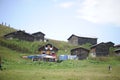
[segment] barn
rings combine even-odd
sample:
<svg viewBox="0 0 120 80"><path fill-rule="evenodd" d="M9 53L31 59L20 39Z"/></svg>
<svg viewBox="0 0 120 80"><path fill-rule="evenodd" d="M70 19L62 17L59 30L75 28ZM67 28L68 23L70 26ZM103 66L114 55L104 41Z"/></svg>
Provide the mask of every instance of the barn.
<svg viewBox="0 0 120 80"><path fill-rule="evenodd" d="M58 48L57 48L51 44L47 44L43 46L38 48L38 50L41 54L45 54L49 55L53 53L57 53L58 52Z"/></svg>
<svg viewBox="0 0 120 80"><path fill-rule="evenodd" d="M116 56L120 56L120 48L115 50Z"/></svg>
<svg viewBox="0 0 120 80"><path fill-rule="evenodd" d="M5 39L11 39L16 38L22 40L30 41L34 41L34 36L33 36L29 34L24 31L19 30L19 31L12 32L5 35L4 36Z"/></svg>
<svg viewBox="0 0 120 80"><path fill-rule="evenodd" d="M110 42L105 43L103 42L92 46L90 52L91 56L94 57L104 56L108 56L109 54L109 48L114 46L114 43Z"/></svg>
<svg viewBox="0 0 120 80"><path fill-rule="evenodd" d="M34 36L34 40L37 41L44 41L44 38L45 34L41 32L37 32L32 34Z"/></svg>
<svg viewBox="0 0 120 80"><path fill-rule="evenodd" d="M113 46L118 49L119 47L120 49L120 44Z"/></svg>
<svg viewBox="0 0 120 80"><path fill-rule="evenodd" d="M43 46L38 48L38 52L39 51L42 56L43 54L43 60L46 61L52 61L53 62L57 60L57 54L56 54L58 50L58 48L57 48L51 44L47 44Z"/></svg>
<svg viewBox="0 0 120 80"><path fill-rule="evenodd" d="M71 44L76 45L82 45L88 43L93 44L91 45L97 44L97 38L84 37L77 36L73 34L68 38L68 42Z"/></svg>
<svg viewBox="0 0 120 80"><path fill-rule="evenodd" d="M79 47L80 48L75 48L71 50L71 55L77 55L78 59L81 60L86 59L87 58L89 54L89 50L85 48Z"/></svg>

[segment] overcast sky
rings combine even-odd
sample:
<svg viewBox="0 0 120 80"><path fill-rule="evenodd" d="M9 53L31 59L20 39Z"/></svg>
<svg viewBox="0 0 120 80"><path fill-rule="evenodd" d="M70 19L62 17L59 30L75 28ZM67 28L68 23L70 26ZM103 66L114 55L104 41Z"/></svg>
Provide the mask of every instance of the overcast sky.
<svg viewBox="0 0 120 80"><path fill-rule="evenodd" d="M0 23L5 22L6 22L8 26L9 24L14 28L20 30L24 30L29 33L32 33L40 31L46 34L46 36L44 37L58 40L68 41L66 40L73 34L78 35L76 36L94 37L98 38L98 43L102 42L106 42L111 41L115 43L116 44L120 44L120 0L0 0Z"/></svg>

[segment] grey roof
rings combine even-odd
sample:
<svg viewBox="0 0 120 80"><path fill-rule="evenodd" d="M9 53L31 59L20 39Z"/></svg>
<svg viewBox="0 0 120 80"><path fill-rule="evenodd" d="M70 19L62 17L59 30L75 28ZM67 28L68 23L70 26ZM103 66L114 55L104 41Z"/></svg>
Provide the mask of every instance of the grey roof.
<svg viewBox="0 0 120 80"><path fill-rule="evenodd" d="M40 32L35 32L37 33L33 33L32 35L41 34L46 35L44 33Z"/></svg>
<svg viewBox="0 0 120 80"><path fill-rule="evenodd" d="M71 49L71 51L79 49L83 49L87 51L90 51L87 49L82 47L78 47L78 48Z"/></svg>
<svg viewBox="0 0 120 80"><path fill-rule="evenodd" d="M66 40L68 40L73 36L75 36L79 38L85 38L94 39L98 39L96 38L88 37L78 36L73 34Z"/></svg>
<svg viewBox="0 0 120 80"><path fill-rule="evenodd" d="M15 34L19 32L21 32L27 35L34 37L35 36L28 34L30 33L26 33L25 31L17 30L19 31L12 32L5 35L3 36L5 37L9 35Z"/></svg>

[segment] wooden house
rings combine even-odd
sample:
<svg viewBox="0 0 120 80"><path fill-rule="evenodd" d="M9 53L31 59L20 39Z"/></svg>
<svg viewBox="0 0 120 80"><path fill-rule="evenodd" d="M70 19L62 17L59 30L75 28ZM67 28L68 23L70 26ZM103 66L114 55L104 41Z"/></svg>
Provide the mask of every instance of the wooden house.
<svg viewBox="0 0 120 80"><path fill-rule="evenodd" d="M57 53L58 49L59 48L57 48L51 44L47 44L43 46L38 49L38 52L39 50L41 54L45 54L49 55L53 53Z"/></svg>
<svg viewBox="0 0 120 80"><path fill-rule="evenodd" d="M44 41L45 39L44 38L45 34L41 32L37 32L32 34L34 36L34 40L37 41Z"/></svg>
<svg viewBox="0 0 120 80"><path fill-rule="evenodd" d="M77 56L79 60L86 59L87 58L89 54L89 50L81 47L77 48L75 48L71 50L71 55L77 55Z"/></svg>
<svg viewBox="0 0 120 80"><path fill-rule="evenodd" d="M76 45L82 45L88 43L93 44L91 45L97 44L97 38L84 37L77 36L73 34L68 38L68 42L71 44Z"/></svg>
<svg viewBox="0 0 120 80"><path fill-rule="evenodd" d="M41 55L45 55L43 57L43 61L50 61L54 62L57 61L57 54L56 54L58 50L58 48L57 48L51 44L46 44L46 45L39 48L38 51L39 51Z"/></svg>
<svg viewBox="0 0 120 80"><path fill-rule="evenodd" d="M113 45L110 44L112 43L102 43L104 42L97 44L92 46L91 49L90 53L92 57L106 56L110 55L109 54L109 48L113 46Z"/></svg>
<svg viewBox="0 0 120 80"><path fill-rule="evenodd" d="M118 49L119 47L120 49L120 44L113 46Z"/></svg>
<svg viewBox="0 0 120 80"><path fill-rule="evenodd" d="M5 37L3 38L8 39L13 39L14 38L22 40L30 41L34 41L34 36L33 36L29 34L24 31L19 30L19 31L12 32L3 36Z"/></svg>
<svg viewBox="0 0 120 80"><path fill-rule="evenodd" d="M120 48L119 48L115 50L116 56L120 56Z"/></svg>
<svg viewBox="0 0 120 80"><path fill-rule="evenodd" d="M114 47L114 43L112 42L106 42L106 44L110 49L110 47Z"/></svg>
<svg viewBox="0 0 120 80"><path fill-rule="evenodd" d="M117 49L115 50L116 56L120 56L120 44L113 46Z"/></svg>

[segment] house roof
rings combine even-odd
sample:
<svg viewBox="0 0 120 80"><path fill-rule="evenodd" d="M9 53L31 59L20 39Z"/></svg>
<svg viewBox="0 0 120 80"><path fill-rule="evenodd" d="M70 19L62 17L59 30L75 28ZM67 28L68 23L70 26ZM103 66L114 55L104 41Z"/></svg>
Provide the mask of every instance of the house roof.
<svg viewBox="0 0 120 80"><path fill-rule="evenodd" d="M32 35L43 34L45 37L45 34L41 32L35 32L37 33L33 33Z"/></svg>
<svg viewBox="0 0 120 80"><path fill-rule="evenodd" d="M12 32L5 35L3 36L5 37L9 35L15 34L14 35L18 33L23 33L29 36L33 37L35 36L28 34L30 33L27 33L24 31L19 30L19 31Z"/></svg>
<svg viewBox="0 0 120 80"><path fill-rule="evenodd" d="M89 50L87 49L82 47L78 47L78 48L71 49L71 51L78 50L76 49L81 49L85 50L89 52Z"/></svg>
<svg viewBox="0 0 120 80"><path fill-rule="evenodd" d="M48 45L52 46L53 48L54 49L58 51L58 48L57 48L51 44L47 43L49 44L47 44L43 46L38 48L39 52L41 50L45 50L45 47Z"/></svg>
<svg viewBox="0 0 120 80"><path fill-rule="evenodd" d="M101 43L93 45L92 47L91 45L91 49L97 47L99 45L103 44L109 47L111 47L111 46L107 44L112 44L114 47L114 43L110 42L105 42L107 43L102 42Z"/></svg>
<svg viewBox="0 0 120 80"><path fill-rule="evenodd" d="M103 41L102 43L96 44L91 46L91 49L96 47L101 44L105 44Z"/></svg>
<svg viewBox="0 0 120 80"><path fill-rule="evenodd" d="M114 46L116 47L120 47L120 44L116 45Z"/></svg>
<svg viewBox="0 0 120 80"><path fill-rule="evenodd" d="M86 37L78 36L73 34L66 40L68 40L73 36L80 38L88 38L92 39L96 39L98 38Z"/></svg>

